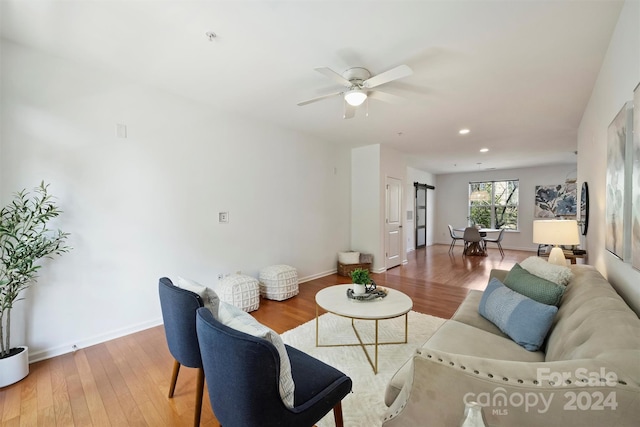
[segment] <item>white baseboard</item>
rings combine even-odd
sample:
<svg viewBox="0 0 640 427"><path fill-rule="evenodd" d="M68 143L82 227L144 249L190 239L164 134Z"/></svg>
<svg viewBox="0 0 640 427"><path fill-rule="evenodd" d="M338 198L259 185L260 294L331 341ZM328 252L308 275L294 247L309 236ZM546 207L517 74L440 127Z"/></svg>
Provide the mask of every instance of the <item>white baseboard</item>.
<svg viewBox="0 0 640 427"><path fill-rule="evenodd" d="M69 353L84 348L101 343L147 329L163 324L162 318L136 324L129 327L123 328L95 336L88 339L77 342L70 343L51 348L38 351L29 354L29 363L32 363L57 356Z"/></svg>
<svg viewBox="0 0 640 427"><path fill-rule="evenodd" d="M301 278L298 279L298 282L301 283L307 282L312 280L328 276L337 273L337 269L338 268L319 273L308 276Z"/></svg>

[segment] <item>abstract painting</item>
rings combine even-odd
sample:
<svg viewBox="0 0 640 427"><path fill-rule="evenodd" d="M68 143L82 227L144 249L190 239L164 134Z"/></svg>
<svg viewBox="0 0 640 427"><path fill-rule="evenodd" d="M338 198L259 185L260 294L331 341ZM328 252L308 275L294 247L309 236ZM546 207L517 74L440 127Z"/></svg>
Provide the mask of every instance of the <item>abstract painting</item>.
<svg viewBox="0 0 640 427"><path fill-rule="evenodd" d="M633 142L632 157L633 161L632 174L632 214L631 218L632 226L632 237L631 241L632 247L632 266L640 271L640 84L637 85L634 91L633 130Z"/></svg>
<svg viewBox="0 0 640 427"><path fill-rule="evenodd" d="M548 185L540 185L535 187L535 199L534 218L551 218L573 216L577 216L577 187L575 182L568 182L564 184Z"/></svg>
<svg viewBox="0 0 640 427"><path fill-rule="evenodd" d="M630 117L632 102L627 102L619 112L609 126L608 131L606 186L606 221L605 244L606 249L621 259L624 259L624 209L625 179L625 165L627 138L631 136L631 130Z"/></svg>

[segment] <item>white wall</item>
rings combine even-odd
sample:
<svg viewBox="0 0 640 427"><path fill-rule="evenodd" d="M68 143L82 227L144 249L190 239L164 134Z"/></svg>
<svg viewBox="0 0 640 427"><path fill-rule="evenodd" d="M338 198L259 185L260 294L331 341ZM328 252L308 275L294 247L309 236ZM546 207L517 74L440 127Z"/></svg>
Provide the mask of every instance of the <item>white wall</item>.
<svg viewBox="0 0 640 427"><path fill-rule="evenodd" d="M381 202L380 187L380 145L376 144L352 149L351 155L351 249L362 252L373 254L374 260L373 269L377 270L384 266L384 252L380 245L379 227L382 220L381 212L378 208Z"/></svg>
<svg viewBox="0 0 640 427"><path fill-rule="evenodd" d="M35 186L45 179L64 212L57 226L70 233L73 251L45 264L39 282L14 309L13 344L29 344L33 360L69 351L74 343L80 347L157 324L161 321L157 291L158 277L183 275L212 286L218 274L240 271L255 276L261 267L279 262L294 265L303 279L335 272L336 253L350 246L350 152L296 133L236 117L120 78L104 68L92 69L3 41L2 47L0 202L6 203L14 191ZM128 125L128 139L115 138L116 122ZM229 211L230 224L218 225L217 212Z"/></svg>
<svg viewBox="0 0 640 427"><path fill-rule="evenodd" d="M372 269L376 272L382 272L386 270L385 244L386 190L386 177L396 178L402 181L404 191L406 178L406 164L405 155L385 145L377 144L351 149L351 195L351 249L373 254L374 258ZM403 257L403 262L406 262L406 252L404 241L401 250ZM403 192L402 197L406 199L407 195Z"/></svg>
<svg viewBox="0 0 640 427"><path fill-rule="evenodd" d="M434 175L430 173L407 166L406 176L407 176L405 187L405 199L406 211L413 211L413 220L407 222L405 229L405 239L407 247L407 252L415 251L415 191L414 182L418 182L423 184L434 185L436 180ZM437 190L427 190L427 211L426 234L426 246L431 246L434 242L435 208L436 193Z"/></svg>
<svg viewBox="0 0 640 427"><path fill-rule="evenodd" d="M508 180L519 179L519 231L513 232L505 232L502 243L503 248L522 250L537 250L537 245L532 242L532 231L535 200L535 186L542 185L563 184L568 176L575 178L576 164L571 164L531 168L527 168L476 172L472 173L444 174L436 176L436 211L435 242L445 244L450 244L451 240L447 226L450 223L454 228L466 226L468 213L468 183L475 181Z"/></svg>
<svg viewBox="0 0 640 427"><path fill-rule="evenodd" d="M587 240L587 248L589 252L589 263L594 265L612 284L634 310L640 314L640 273L625 262L619 260L605 249L605 207L607 148L607 127L626 101L632 100L634 89L640 80L640 1L626 1L623 7L595 86L579 127L578 140L578 183L588 182L590 194L590 213Z"/></svg>

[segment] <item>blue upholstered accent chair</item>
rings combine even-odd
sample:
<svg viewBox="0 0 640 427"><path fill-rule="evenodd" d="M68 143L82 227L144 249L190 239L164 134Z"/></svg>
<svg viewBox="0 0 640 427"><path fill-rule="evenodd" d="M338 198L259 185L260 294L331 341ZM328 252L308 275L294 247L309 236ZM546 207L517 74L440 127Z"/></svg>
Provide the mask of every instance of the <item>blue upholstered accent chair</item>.
<svg viewBox="0 0 640 427"><path fill-rule="evenodd" d="M279 375L280 363L278 351L269 341L227 327L214 318L210 311L204 308L197 310L196 325L211 404L217 419L225 427L271 426L292 427L311 427L333 408L336 425L343 426L341 400L351 391L352 382L349 377L332 367L294 348L285 346L290 360L295 389L294 407L290 409L285 406L279 394Z"/></svg>
<svg viewBox="0 0 640 427"><path fill-rule="evenodd" d="M199 426L200 422L204 384L204 373L195 326L196 310L204 305L200 296L190 291L176 287L169 278L164 277L159 280L159 293L166 339L170 352L174 358L174 364L168 398L173 397L181 365L197 369L196 400L194 419L194 426Z"/></svg>

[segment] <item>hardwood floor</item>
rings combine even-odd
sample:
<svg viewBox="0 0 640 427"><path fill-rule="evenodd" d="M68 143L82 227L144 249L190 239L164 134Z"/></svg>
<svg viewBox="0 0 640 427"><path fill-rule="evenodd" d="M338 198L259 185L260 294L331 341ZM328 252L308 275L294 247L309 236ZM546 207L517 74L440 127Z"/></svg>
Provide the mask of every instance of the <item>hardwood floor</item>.
<svg viewBox="0 0 640 427"><path fill-rule="evenodd" d="M167 398L173 360L167 348L162 325L153 328L47 360L31 364L29 376L16 384L0 389L0 422L2 426L190 426L193 422L196 370L182 367L173 399ZM505 257L501 258L497 249L489 249L489 257L463 257L461 247L457 245L452 254L448 254L448 245L436 245L407 254L409 263L372 276L377 284L400 290L413 298L415 311L446 318L450 318L470 289L484 289L490 270L494 268L508 269L533 254L530 252L505 250ZM315 295L318 290L337 283L350 283L349 279L336 274L300 284L300 295L281 303L262 299L260 309L251 313L261 322L280 333L315 318ZM201 422L201 426L218 426L205 391Z"/></svg>

